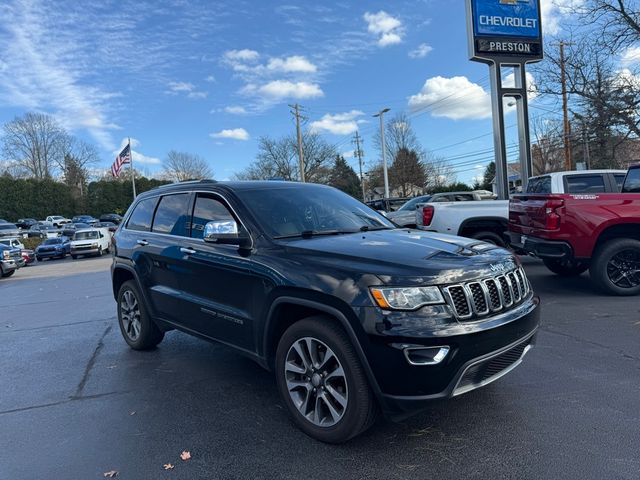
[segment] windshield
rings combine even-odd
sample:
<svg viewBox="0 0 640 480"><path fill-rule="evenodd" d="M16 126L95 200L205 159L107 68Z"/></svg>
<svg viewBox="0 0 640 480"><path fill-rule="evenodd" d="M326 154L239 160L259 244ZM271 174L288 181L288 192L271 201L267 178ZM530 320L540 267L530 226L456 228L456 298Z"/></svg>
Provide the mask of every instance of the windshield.
<svg viewBox="0 0 640 480"><path fill-rule="evenodd" d="M410 200L401 206L398 210L399 211L406 211L415 210L417 204L422 203L428 202L431 197L432 196L420 196L422 197L417 197Z"/></svg>
<svg viewBox="0 0 640 480"><path fill-rule="evenodd" d="M49 239L44 241L43 244L44 245L51 245L58 244L62 243L61 239L57 239Z"/></svg>
<svg viewBox="0 0 640 480"><path fill-rule="evenodd" d="M94 231L89 231L91 232L77 232L74 237L74 240L80 240L97 239L98 237L98 232Z"/></svg>
<svg viewBox="0 0 640 480"><path fill-rule="evenodd" d="M0 224L0 230L10 230L8 229L14 230L18 228L15 225L6 223L7 224Z"/></svg>
<svg viewBox="0 0 640 480"><path fill-rule="evenodd" d="M238 189L237 194L251 211L267 234L275 238L292 237L310 234L348 233L385 228L391 229L396 227L383 216L347 194L335 189L317 185L299 185L292 182L291 186L263 188L248 190Z"/></svg>

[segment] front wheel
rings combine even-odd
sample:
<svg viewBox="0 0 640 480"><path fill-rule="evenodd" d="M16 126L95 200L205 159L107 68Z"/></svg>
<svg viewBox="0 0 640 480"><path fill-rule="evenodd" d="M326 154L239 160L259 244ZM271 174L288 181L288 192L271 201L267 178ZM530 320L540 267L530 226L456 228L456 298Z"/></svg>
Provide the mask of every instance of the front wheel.
<svg viewBox="0 0 640 480"><path fill-rule="evenodd" d="M506 247L506 244L504 240L501 236L494 232L488 231L482 231L473 234L469 237L471 238L495 245L501 247Z"/></svg>
<svg viewBox="0 0 640 480"><path fill-rule="evenodd" d="M11 270L11 271L3 273L0 274L2 278L7 278L11 276L15 273L16 270Z"/></svg>
<svg viewBox="0 0 640 480"><path fill-rule="evenodd" d="M640 293L640 241L629 238L617 238L606 243L597 249L590 270L590 275L598 287L606 293L623 296L636 295Z"/></svg>
<svg viewBox="0 0 640 480"><path fill-rule="evenodd" d="M567 259L545 259L543 261L544 265L552 272L560 276L568 277L581 275L584 272L589 268L589 262Z"/></svg>
<svg viewBox="0 0 640 480"><path fill-rule="evenodd" d="M370 388L363 368L347 334L333 319L319 316L305 319L295 323L285 331L278 345L276 356L276 373L278 388L285 404L296 425L312 438L328 443L342 443L363 432L374 423L377 412L377 405Z"/></svg>

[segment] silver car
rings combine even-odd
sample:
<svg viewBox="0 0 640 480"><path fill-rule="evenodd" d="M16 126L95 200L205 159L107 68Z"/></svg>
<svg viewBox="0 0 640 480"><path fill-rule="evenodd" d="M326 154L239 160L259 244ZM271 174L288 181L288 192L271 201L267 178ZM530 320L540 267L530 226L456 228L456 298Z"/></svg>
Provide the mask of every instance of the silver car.
<svg viewBox="0 0 640 480"><path fill-rule="evenodd" d="M11 223L0 223L0 237L17 237L20 235L20 231L16 225Z"/></svg>

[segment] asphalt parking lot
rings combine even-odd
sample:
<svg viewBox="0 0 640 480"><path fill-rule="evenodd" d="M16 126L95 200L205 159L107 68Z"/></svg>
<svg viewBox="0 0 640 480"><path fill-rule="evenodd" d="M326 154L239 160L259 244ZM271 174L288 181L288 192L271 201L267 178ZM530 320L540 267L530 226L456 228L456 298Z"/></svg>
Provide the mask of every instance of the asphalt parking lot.
<svg viewBox="0 0 640 480"><path fill-rule="evenodd" d="M0 479L96 479L115 469L121 479L367 478L582 479L640 479L640 299L604 297L594 292L587 275L567 280L551 275L537 261L525 260L530 280L543 301L543 322L536 347L519 368L496 383L450 401L434 403L429 410L400 423L379 422L374 428L344 446L330 446L311 440L293 426L281 405L271 373L222 346L208 343L171 331L156 351L133 352L120 337L110 288L109 257L93 259L49 261L19 270L13 277L0 280ZM178 457L184 449L193 456L186 463ZM169 462L175 468L163 470Z"/></svg>

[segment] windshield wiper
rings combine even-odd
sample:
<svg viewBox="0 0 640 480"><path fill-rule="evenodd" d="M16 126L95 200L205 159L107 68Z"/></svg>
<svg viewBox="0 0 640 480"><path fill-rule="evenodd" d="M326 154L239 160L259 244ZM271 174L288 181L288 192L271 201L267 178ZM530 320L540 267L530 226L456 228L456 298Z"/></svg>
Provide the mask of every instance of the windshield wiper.
<svg viewBox="0 0 640 480"><path fill-rule="evenodd" d="M350 233L356 233L353 231L329 230L318 231L310 230L306 230L295 234L279 236L274 237L274 239L280 239L295 238L299 237L304 238L311 238L316 236L331 235L345 234Z"/></svg>
<svg viewBox="0 0 640 480"><path fill-rule="evenodd" d="M391 227L383 226L371 226L365 225L361 227L360 227L359 231L363 232L381 230L392 229Z"/></svg>

